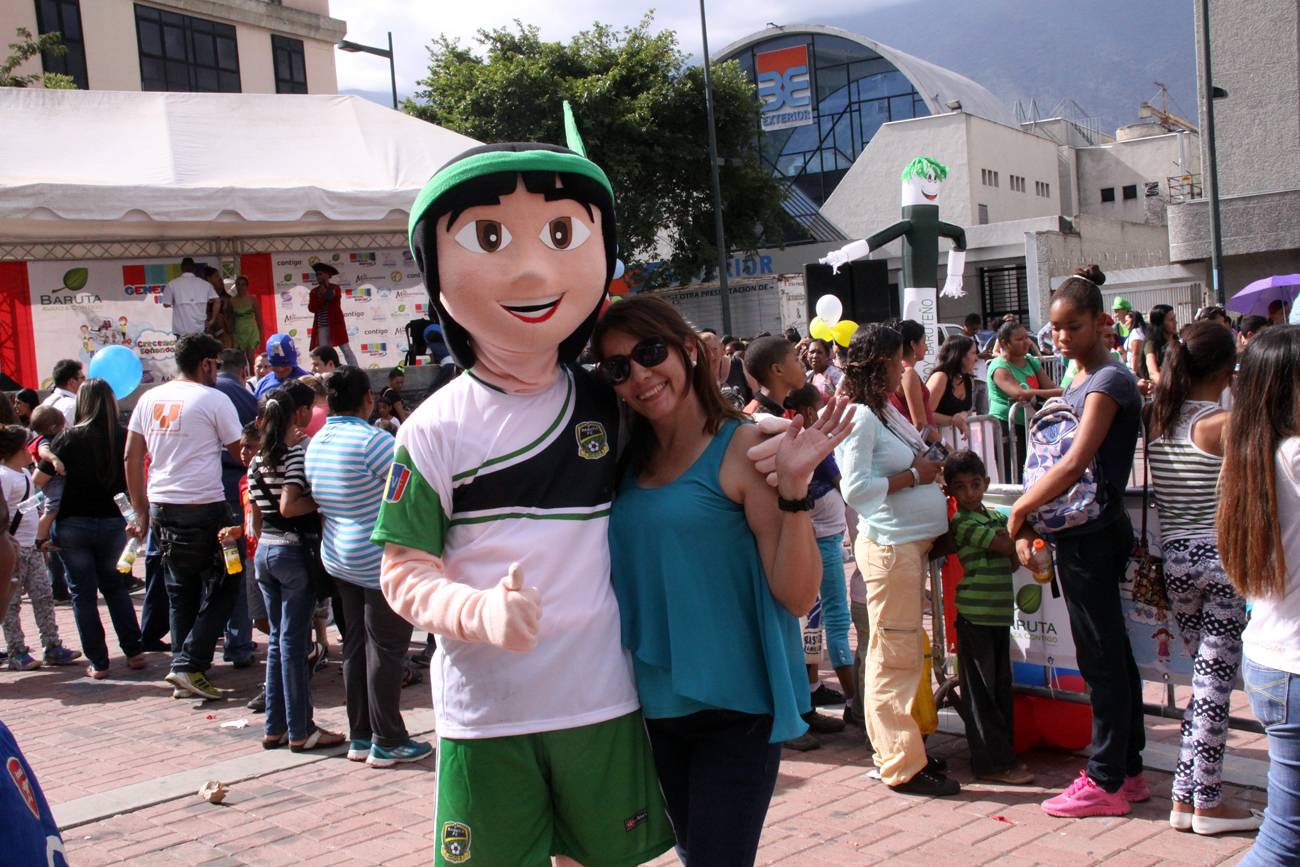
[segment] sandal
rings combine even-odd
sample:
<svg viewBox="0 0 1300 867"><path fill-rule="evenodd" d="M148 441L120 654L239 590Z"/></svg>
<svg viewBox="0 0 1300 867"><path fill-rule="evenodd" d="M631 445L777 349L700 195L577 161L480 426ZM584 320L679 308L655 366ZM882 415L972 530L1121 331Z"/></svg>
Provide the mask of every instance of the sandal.
<svg viewBox="0 0 1300 867"><path fill-rule="evenodd" d="M286 732L277 737L263 737L262 742L263 748L267 750L275 749L288 744L288 733Z"/></svg>
<svg viewBox="0 0 1300 867"><path fill-rule="evenodd" d="M342 744L346 739L343 734L331 732L318 727L312 733L304 742L297 744L289 743L290 750L294 752L301 752Z"/></svg>

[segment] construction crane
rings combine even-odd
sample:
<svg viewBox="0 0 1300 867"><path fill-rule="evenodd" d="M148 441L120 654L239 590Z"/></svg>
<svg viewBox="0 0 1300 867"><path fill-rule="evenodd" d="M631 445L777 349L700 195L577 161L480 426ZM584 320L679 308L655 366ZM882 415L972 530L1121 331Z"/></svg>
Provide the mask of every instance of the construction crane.
<svg viewBox="0 0 1300 867"><path fill-rule="evenodd" d="M1139 113L1139 118L1156 118L1160 125L1169 131L1183 130L1199 134L1199 130L1196 125L1178 116L1168 112L1168 92L1166 87L1159 82L1154 82L1160 89L1159 93L1161 106L1158 110L1148 100L1140 104Z"/></svg>

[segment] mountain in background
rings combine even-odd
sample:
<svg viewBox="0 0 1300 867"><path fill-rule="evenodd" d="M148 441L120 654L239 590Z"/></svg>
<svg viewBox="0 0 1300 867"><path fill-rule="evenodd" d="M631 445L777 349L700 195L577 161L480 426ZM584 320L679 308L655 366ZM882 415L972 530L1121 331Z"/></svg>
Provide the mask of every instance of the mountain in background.
<svg viewBox="0 0 1300 867"><path fill-rule="evenodd" d="M1100 130L1113 136L1115 129L1138 121L1138 106L1158 93L1157 80L1168 86L1171 112L1197 123L1197 91L1193 2L1187 0L1017 0L907 0L896 5L811 22L840 27L964 75L987 88L1010 107L1019 99L1027 110L1032 97L1044 118L1064 99L1072 99L1100 122Z"/></svg>
<svg viewBox="0 0 1300 867"><path fill-rule="evenodd" d="M1115 129L1138 121L1138 106L1158 93L1157 80L1167 85L1171 112L1197 123L1197 93L1193 2L1187 0L980 0L907 0L860 13L779 23L815 23L842 28L952 70L980 83L1011 107L1020 99L1027 111L1031 98L1036 99L1041 115L1047 117L1063 99L1074 99L1089 116L1098 118L1101 132L1113 135ZM383 105L391 105L390 92L343 89L341 93L359 95ZM402 100L410 95L398 89Z"/></svg>

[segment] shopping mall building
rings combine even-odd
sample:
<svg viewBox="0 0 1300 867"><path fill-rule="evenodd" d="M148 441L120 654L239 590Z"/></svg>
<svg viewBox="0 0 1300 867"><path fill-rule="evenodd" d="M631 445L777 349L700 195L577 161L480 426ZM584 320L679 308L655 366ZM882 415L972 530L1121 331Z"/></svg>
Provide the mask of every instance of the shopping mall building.
<svg viewBox="0 0 1300 867"><path fill-rule="evenodd" d="M1206 272L1201 263L1170 265L1166 206L1199 191L1200 151L1197 134L1154 123L1135 124L1108 135L1083 116L1039 118L1037 109L1015 111L979 84L949 70L848 31L816 24L767 28L730 44L712 57L713 63L737 62L755 86L763 107L755 132L763 165L788 185L787 209L798 228L786 233L784 249L764 249L757 258L733 260L734 284L777 283L786 295L801 290L806 266L851 240L863 238L900 220L900 174L913 157L929 156L949 168L939 199L941 218L966 229L965 298L940 300L940 322L959 322L972 311L991 321L1011 312L1036 329L1044 320L1049 292L1077 267L1095 261L1107 272L1106 295L1122 294L1141 309L1163 302L1175 305L1183 322L1202 304ZM901 264L899 241L874 252L876 306L893 306ZM695 304L682 307L698 320L712 319L713 308L698 300L706 286L693 286ZM773 301L763 316L734 323L738 335L747 321L772 325ZM949 243L942 240L937 285L942 286ZM748 299L765 295L751 287L732 307L743 312ZM797 305L787 305L782 325L791 324Z"/></svg>

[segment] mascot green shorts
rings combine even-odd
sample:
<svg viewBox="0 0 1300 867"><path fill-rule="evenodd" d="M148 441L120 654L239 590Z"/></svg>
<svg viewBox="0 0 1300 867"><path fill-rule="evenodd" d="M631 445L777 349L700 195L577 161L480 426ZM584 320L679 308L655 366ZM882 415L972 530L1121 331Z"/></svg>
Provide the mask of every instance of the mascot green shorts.
<svg viewBox="0 0 1300 867"><path fill-rule="evenodd" d="M477 865L491 867L550 867L552 855L569 856L585 867L634 867L654 859L675 845L665 808L640 710L608 721L559 731L481 739L440 739L437 817L440 845L436 865Z"/></svg>

